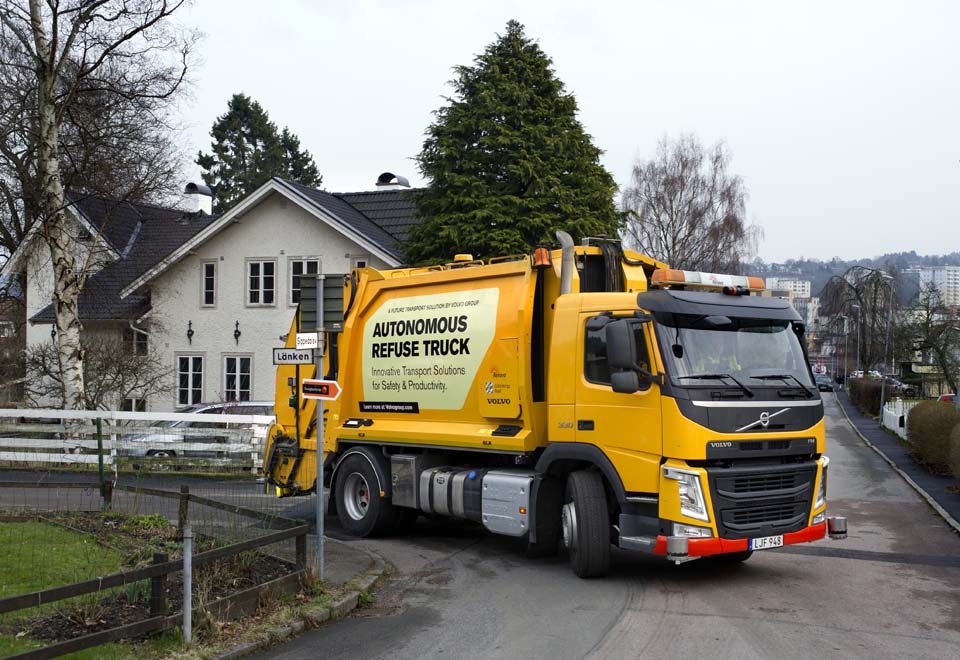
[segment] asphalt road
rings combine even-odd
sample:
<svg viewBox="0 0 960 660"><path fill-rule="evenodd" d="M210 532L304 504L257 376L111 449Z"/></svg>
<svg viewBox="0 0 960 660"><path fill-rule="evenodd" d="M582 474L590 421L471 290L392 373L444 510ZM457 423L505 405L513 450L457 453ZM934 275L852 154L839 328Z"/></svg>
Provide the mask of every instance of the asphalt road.
<svg viewBox="0 0 960 660"><path fill-rule="evenodd" d="M615 550L612 575L599 581L575 578L564 559L525 560L516 540L488 534L468 523L421 521L411 535L395 539L351 541L358 547L376 551L397 568L370 606L254 657L293 660L467 658L528 659L715 658L854 658L889 659L955 657L960 644L960 540L882 460L858 440L827 393L828 452L830 456L829 513L849 517L850 538L759 552L743 565L724 567L703 559L680 566Z"/></svg>

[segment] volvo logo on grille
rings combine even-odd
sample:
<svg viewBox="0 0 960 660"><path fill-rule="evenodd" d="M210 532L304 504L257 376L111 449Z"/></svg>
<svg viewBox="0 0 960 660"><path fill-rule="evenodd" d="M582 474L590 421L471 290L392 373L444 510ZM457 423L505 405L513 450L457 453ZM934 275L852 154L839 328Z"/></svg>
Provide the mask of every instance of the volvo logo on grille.
<svg viewBox="0 0 960 660"><path fill-rule="evenodd" d="M775 417L789 411L789 408L785 408L773 413L765 411L761 413L759 419L749 424L735 430L735 432L741 432L749 430L759 426L765 429L769 426L770 420Z"/></svg>

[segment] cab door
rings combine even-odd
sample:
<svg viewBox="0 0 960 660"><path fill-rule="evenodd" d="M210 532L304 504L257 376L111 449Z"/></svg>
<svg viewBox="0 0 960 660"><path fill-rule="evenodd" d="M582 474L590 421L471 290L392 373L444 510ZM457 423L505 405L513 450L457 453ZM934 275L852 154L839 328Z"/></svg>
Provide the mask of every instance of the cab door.
<svg viewBox="0 0 960 660"><path fill-rule="evenodd" d="M578 368L576 390L576 442L595 445L600 448L613 464L619 474L628 493L654 493L658 490L660 462L662 451L662 432L660 398L660 386L641 377L641 390L631 394L615 393L610 385L612 369L607 360L605 328L593 329L587 327L588 321L597 315L587 313L579 316ZM657 371L650 358L653 353L652 324L636 322L634 326L638 363L649 372Z"/></svg>

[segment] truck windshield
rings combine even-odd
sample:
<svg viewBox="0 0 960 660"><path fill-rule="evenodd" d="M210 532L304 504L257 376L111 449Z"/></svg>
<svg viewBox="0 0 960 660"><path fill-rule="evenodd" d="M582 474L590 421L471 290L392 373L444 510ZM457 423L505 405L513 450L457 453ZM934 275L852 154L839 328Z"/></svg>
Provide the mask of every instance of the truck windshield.
<svg viewBox="0 0 960 660"><path fill-rule="evenodd" d="M813 386L808 366L798 337L789 321L727 317L707 317L691 315L673 315L668 323L658 322L658 334L669 374L673 383L679 386L713 384L711 379L720 384L733 387L748 388L776 385L782 387Z"/></svg>

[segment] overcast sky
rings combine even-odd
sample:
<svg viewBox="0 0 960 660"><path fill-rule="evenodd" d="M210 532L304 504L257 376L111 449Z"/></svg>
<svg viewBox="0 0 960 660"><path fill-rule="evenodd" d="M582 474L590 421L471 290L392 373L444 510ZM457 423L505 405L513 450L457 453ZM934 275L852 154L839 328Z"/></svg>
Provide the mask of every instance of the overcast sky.
<svg viewBox="0 0 960 660"><path fill-rule="evenodd" d="M960 250L960 2L953 0L784 2L764 0L499 1L366 0L197 0L180 18L206 34L199 48L192 98L183 105L191 152L209 149L209 129L233 93L244 92L260 102L279 126L287 125L313 154L329 191L370 190L380 171L406 175L415 186L424 184L411 159L419 152L432 111L443 105L453 65L470 63L515 17L553 60L556 74L577 98L582 123L605 154L601 159L621 187L628 185L633 160L652 156L660 136L694 131L705 143L725 139L733 154L732 170L744 178L750 193L748 216L765 231L758 254L768 262L800 257L851 258L904 250L936 254Z"/></svg>

